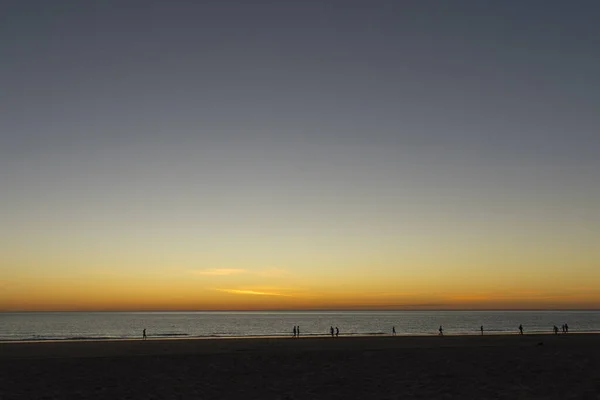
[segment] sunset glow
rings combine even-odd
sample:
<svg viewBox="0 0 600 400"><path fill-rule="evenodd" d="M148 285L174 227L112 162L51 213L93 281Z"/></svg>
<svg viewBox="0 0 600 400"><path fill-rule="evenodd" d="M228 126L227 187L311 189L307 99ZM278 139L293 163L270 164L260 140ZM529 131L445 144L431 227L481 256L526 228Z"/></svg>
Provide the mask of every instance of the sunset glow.
<svg viewBox="0 0 600 400"><path fill-rule="evenodd" d="M445 16L417 1L385 3L390 7L324 7L318 2L298 2L290 9L278 4L224 6L219 2L158 3L148 8L112 4L48 6L34 15L16 3L2 24L0 151L0 311L77 310L474 309L600 309L600 138L597 23L582 13L579 23L562 26L562 14L553 9L512 12L502 1L488 7L463 7ZM545 23L529 23L534 16Z"/></svg>

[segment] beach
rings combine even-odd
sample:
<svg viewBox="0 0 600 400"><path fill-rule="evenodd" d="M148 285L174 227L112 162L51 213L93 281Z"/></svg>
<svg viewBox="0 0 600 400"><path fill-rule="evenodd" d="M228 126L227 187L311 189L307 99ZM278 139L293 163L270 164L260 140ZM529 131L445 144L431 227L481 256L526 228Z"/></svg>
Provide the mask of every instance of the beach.
<svg viewBox="0 0 600 400"><path fill-rule="evenodd" d="M320 337L302 338L187 339L93 341L75 341L0 343L0 399L231 399L439 399L454 398L477 399L600 399L600 334L562 334L555 335L425 336Z"/></svg>

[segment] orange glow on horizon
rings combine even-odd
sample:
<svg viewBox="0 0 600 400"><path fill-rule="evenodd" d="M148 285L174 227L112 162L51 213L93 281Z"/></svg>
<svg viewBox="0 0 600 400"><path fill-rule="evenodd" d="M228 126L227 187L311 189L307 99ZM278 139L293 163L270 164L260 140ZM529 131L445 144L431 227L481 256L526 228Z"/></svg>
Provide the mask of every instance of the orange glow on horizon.
<svg viewBox="0 0 600 400"><path fill-rule="evenodd" d="M398 250L394 247L382 247L379 253L366 246L359 251L360 244L353 238L348 247L317 249L314 253L294 248L274 252L259 242L256 248L245 244L243 255L223 249L202 256L150 249L146 252L137 250L91 255L85 252L28 253L22 249L2 256L3 265L11 266L0 274L0 311L85 310L235 310L380 309L428 310L443 309L600 309L600 290L589 283L600 281L600 269L596 268L598 258L592 250L569 264L568 252L563 249L534 257L523 251L523 262L513 253L503 254L488 250L473 255L461 247L438 247L439 253L422 248Z"/></svg>
<svg viewBox="0 0 600 400"><path fill-rule="evenodd" d="M296 310L319 309L389 309L412 310L465 309L600 309L600 290L593 290L556 295L546 291L524 291L514 290L505 292L451 293L432 295L417 291L408 292L362 291L356 289L340 290L319 288L314 290L290 287L240 286L233 288L199 288L192 284L171 286L157 283L133 285L124 282L110 285L91 283L71 286L66 284L48 285L37 284L25 293L8 290L0 294L0 311L58 311L117 310Z"/></svg>

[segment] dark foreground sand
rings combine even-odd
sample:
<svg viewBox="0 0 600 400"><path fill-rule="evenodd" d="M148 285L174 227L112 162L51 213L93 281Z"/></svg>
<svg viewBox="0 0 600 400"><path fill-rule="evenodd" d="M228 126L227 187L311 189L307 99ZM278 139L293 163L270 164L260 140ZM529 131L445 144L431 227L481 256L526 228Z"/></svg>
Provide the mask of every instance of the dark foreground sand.
<svg viewBox="0 0 600 400"><path fill-rule="evenodd" d="M437 337L387 337L176 340L28 343L0 343L0 399L327 399L441 399L454 398L477 399L600 399L600 334L570 334L566 335Z"/></svg>

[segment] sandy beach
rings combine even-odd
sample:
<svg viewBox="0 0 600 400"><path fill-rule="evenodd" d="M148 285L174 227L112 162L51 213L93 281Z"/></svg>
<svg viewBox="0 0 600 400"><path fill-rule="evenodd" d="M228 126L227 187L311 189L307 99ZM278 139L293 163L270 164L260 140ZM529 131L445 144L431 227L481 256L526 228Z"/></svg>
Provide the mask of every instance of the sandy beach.
<svg viewBox="0 0 600 400"><path fill-rule="evenodd" d="M242 399L440 399L453 398L476 399L600 399L600 334L569 334L565 335L450 336L442 337L389 337L291 338L140 340L107 341L0 343L0 399Z"/></svg>

